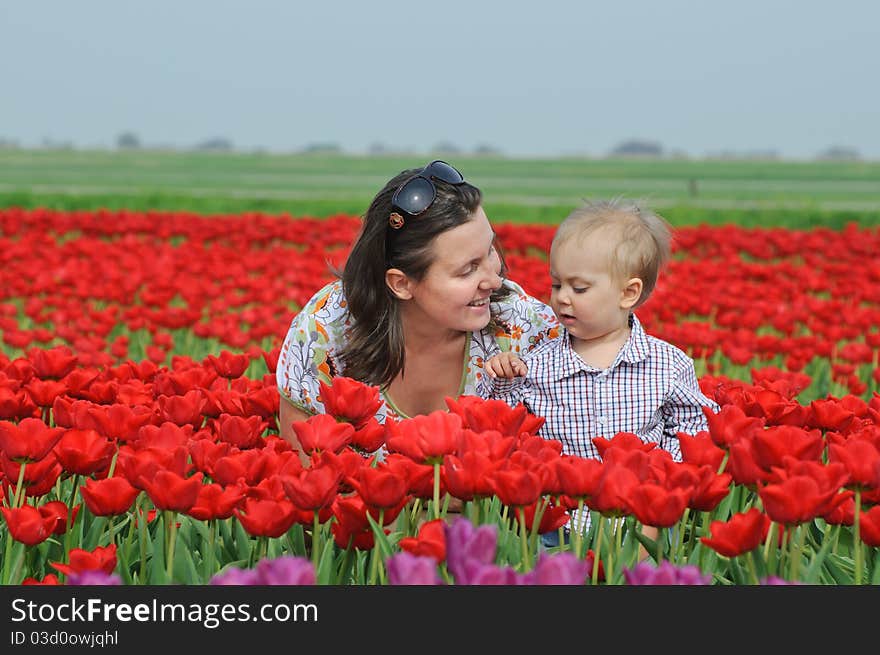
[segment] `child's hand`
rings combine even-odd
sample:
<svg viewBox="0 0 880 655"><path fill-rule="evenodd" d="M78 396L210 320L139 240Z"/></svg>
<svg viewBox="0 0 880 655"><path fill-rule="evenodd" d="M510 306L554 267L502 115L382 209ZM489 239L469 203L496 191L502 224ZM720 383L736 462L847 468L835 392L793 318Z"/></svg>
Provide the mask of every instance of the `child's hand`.
<svg viewBox="0 0 880 655"><path fill-rule="evenodd" d="M502 352L486 360L484 367L489 376L493 378L500 377L505 378L524 377L527 373L527 365L515 354L508 352Z"/></svg>

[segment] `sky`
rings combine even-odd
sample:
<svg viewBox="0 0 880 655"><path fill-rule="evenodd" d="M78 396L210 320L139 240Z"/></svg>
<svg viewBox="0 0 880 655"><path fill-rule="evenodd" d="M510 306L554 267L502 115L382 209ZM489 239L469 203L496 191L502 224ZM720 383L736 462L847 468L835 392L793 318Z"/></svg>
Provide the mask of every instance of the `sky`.
<svg viewBox="0 0 880 655"><path fill-rule="evenodd" d="M68 142L78 148L113 148L120 133L133 131L144 145L186 148L216 136L230 140L236 148L288 152L321 143L333 143L350 152L365 152L375 143L393 150L426 151L443 142L468 150L487 144L514 158L568 155L603 156L625 140L638 139L659 143L665 151L697 157L729 152L774 151L786 159L809 159L833 145L854 148L866 159L880 159L880 3L873 0L603 1L560 1L460 0L342 2L182 0L141 3L105 0L9 2L0 8L0 139L31 148L50 142Z"/></svg>

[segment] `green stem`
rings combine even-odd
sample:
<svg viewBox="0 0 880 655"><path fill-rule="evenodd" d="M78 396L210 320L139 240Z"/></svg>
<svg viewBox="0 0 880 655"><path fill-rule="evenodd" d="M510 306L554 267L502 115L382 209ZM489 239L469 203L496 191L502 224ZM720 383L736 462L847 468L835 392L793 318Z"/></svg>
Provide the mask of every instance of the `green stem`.
<svg viewBox="0 0 880 655"><path fill-rule="evenodd" d="M753 552L745 554L744 559L746 559L749 571L754 585L758 585L760 584L756 566L754 560L754 550Z"/></svg>
<svg viewBox="0 0 880 655"><path fill-rule="evenodd" d="M439 502L440 490L440 463L436 460L433 465L434 472L433 487L434 517L436 519L440 517L440 506Z"/></svg>
<svg viewBox="0 0 880 655"><path fill-rule="evenodd" d="M528 544L528 529L526 524L525 513L524 509L521 507L516 508L516 513L520 527L522 558L523 571L527 571L531 569L531 565L530 560Z"/></svg>
<svg viewBox="0 0 880 655"><path fill-rule="evenodd" d="M8 585L10 573L12 555L13 539L11 533L7 532L7 536L3 566L3 572L2 581L3 585Z"/></svg>
<svg viewBox="0 0 880 655"><path fill-rule="evenodd" d="M21 462L20 467L19 474L13 498L12 509L17 509L22 496L23 496L23 490L25 470L27 462Z"/></svg>
<svg viewBox="0 0 880 655"><path fill-rule="evenodd" d="M166 534L167 538L166 555L166 583L172 583L174 555L177 530L176 529L176 512L172 510L166 510L163 512L166 523Z"/></svg>
<svg viewBox="0 0 880 655"><path fill-rule="evenodd" d="M208 543L204 558L204 571L203 575L204 583L208 584L214 573L216 557L215 548L218 527L217 519L210 519L208 522Z"/></svg>
<svg viewBox="0 0 880 655"><path fill-rule="evenodd" d="M806 530L806 526L801 525L795 528L795 534L792 534L790 541L790 581L798 581L799 571L803 553ZM796 533L797 539L794 538Z"/></svg>
<svg viewBox="0 0 880 655"><path fill-rule="evenodd" d="M369 585L375 585L378 574L379 561L381 556L381 548L379 542L378 537L374 537L374 546L372 552L371 568L369 580ZM379 514L379 519L377 523L381 531L384 524L384 509L380 509Z"/></svg>
<svg viewBox="0 0 880 655"><path fill-rule="evenodd" d="M69 562L69 554L71 546L72 532L71 528L74 504L77 491L78 478L78 474L74 474L72 479L73 483L71 489L70 498L67 504L68 511L67 513L65 537L65 549L64 562Z"/></svg>
<svg viewBox="0 0 880 655"><path fill-rule="evenodd" d="M591 583L596 586L598 582L598 575L603 533L602 518L598 519L596 542L594 553L593 567L591 575ZM608 572L606 572L606 581L608 576ZM582 557L578 551L578 557ZM579 529L579 537L581 531Z"/></svg>
<svg viewBox="0 0 880 655"><path fill-rule="evenodd" d="M684 548L684 540L685 530L689 518L690 508L686 506L682 517L678 523L678 530L675 548L670 557L670 561L674 563L678 562L680 559L680 555Z"/></svg>
<svg viewBox="0 0 880 655"><path fill-rule="evenodd" d="M577 512L575 516L581 521L580 525L577 528L574 541L574 553L580 559L583 555L582 545L584 534L584 528L585 522L583 514L584 505L584 501L582 498L578 500ZM598 551L595 552L598 558ZM572 526L574 529L574 521Z"/></svg>
<svg viewBox="0 0 880 655"><path fill-rule="evenodd" d="M863 573L862 548L860 534L861 493L861 489L855 489L854 537L854 585L862 585Z"/></svg>
<svg viewBox="0 0 880 655"><path fill-rule="evenodd" d="M313 516L313 527L311 545L312 565L317 573L320 554L320 541L319 537L320 531L320 525L319 512L314 509Z"/></svg>
<svg viewBox="0 0 880 655"><path fill-rule="evenodd" d="M665 528L661 528L657 528L657 534L655 546L656 546L655 556L655 560L658 566L663 560L664 552L664 548L665 534L664 532Z"/></svg>

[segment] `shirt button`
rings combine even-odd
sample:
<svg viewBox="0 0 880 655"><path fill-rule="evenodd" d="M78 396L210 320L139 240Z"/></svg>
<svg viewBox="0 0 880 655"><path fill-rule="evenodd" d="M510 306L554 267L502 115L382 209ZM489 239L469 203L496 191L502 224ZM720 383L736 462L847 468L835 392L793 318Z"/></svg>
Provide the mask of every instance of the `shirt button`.
<svg viewBox="0 0 880 655"><path fill-rule="evenodd" d="M600 425L605 425L606 423L606 419L603 415L603 417L599 417L598 421Z"/></svg>

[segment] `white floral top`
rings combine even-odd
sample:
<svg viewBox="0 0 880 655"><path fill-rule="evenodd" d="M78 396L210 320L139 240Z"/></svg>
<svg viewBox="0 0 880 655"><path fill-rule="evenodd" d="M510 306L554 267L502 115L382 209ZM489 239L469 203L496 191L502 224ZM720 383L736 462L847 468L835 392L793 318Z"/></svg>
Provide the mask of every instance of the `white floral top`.
<svg viewBox="0 0 880 655"><path fill-rule="evenodd" d="M341 281L337 280L325 286L313 296L293 319L280 351L276 372L277 382L281 395L300 409L310 414L324 413L324 407L319 398L319 380L329 384L333 377L345 374L337 353L346 340L346 331L351 325ZM548 339L556 339L560 334L558 322L551 308L544 303L528 295L515 283L505 279L504 285L513 291L505 299L491 303L492 323L478 332L472 332L465 358L459 395L473 395L489 399L493 388L492 380L483 373L483 362L498 352L511 350L523 354ZM383 424L387 417L407 418L391 404L381 389L382 404L375 416Z"/></svg>

